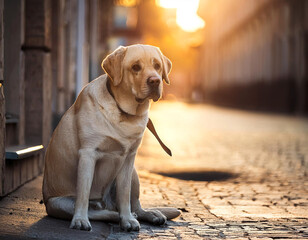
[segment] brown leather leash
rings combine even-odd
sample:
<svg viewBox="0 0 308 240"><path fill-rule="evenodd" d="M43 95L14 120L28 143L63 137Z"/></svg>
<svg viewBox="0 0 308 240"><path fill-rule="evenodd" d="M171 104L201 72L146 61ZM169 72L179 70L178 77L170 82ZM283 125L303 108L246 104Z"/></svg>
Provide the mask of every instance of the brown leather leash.
<svg viewBox="0 0 308 240"><path fill-rule="evenodd" d="M156 138L161 146L164 150L169 156L172 156L172 152L171 151L161 140L158 135L150 118L148 120L147 127L152 133ZM107 89L110 95L114 98L114 96L111 90L110 85L110 80L108 80L106 84ZM120 112L124 114L130 115L121 109L119 105L116 103L117 106Z"/></svg>
<svg viewBox="0 0 308 240"><path fill-rule="evenodd" d="M172 152L171 151L161 140L158 135L152 122L150 118L148 120L147 127L156 138L161 146L164 150L169 156L172 156Z"/></svg>
<svg viewBox="0 0 308 240"><path fill-rule="evenodd" d="M148 118L148 120L147 127L156 138L161 146L164 150L169 156L172 156L172 152L171 151L161 140L158 135L152 122L150 118ZM108 91L110 95L114 98L114 96L111 89L110 84L110 80L108 79L106 83L106 86ZM121 113L125 114L130 115L121 109L119 105L118 105L116 101L115 101L118 108Z"/></svg>

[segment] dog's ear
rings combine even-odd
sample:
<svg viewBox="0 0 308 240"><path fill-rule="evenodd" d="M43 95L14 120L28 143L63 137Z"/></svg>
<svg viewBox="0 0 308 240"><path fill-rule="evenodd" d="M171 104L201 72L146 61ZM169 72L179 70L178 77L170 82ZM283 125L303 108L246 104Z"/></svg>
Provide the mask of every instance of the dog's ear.
<svg viewBox="0 0 308 240"><path fill-rule="evenodd" d="M169 80L168 76L171 71L172 66L172 62L165 56L162 53L158 47L158 49L159 51L161 56L163 67L163 72L162 77L165 82L169 85L170 84L170 80Z"/></svg>
<svg viewBox="0 0 308 240"><path fill-rule="evenodd" d="M172 65L172 63L167 57L163 55L162 58L163 56L163 76L162 76L165 81L168 85L170 84L170 80L169 80L168 76L171 71Z"/></svg>
<svg viewBox="0 0 308 240"><path fill-rule="evenodd" d="M113 52L106 57L103 61L101 65L103 69L111 79L115 87L116 86L121 82L123 75L123 69L122 64L127 48L122 46L120 46Z"/></svg>

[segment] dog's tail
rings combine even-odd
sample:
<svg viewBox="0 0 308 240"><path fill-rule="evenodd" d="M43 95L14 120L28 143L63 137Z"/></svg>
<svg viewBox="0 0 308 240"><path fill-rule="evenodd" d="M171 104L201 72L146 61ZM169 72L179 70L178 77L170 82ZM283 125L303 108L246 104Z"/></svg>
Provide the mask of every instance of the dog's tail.
<svg viewBox="0 0 308 240"><path fill-rule="evenodd" d="M176 218L181 215L181 211L175 208L169 207L159 207L155 208L148 209L150 210L158 210L164 215L168 218L166 219L169 220Z"/></svg>

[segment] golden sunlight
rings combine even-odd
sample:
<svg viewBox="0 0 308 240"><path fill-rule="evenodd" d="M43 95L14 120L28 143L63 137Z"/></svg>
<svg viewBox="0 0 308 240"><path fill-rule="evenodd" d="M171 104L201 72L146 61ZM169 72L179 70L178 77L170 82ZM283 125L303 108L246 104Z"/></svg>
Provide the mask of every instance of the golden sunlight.
<svg viewBox="0 0 308 240"><path fill-rule="evenodd" d="M194 32L204 27L206 25L205 24L204 20L197 15L197 12L199 4L199 0L156 0L156 4L161 7L166 8L171 8L176 9L176 23L185 31L190 32Z"/></svg>

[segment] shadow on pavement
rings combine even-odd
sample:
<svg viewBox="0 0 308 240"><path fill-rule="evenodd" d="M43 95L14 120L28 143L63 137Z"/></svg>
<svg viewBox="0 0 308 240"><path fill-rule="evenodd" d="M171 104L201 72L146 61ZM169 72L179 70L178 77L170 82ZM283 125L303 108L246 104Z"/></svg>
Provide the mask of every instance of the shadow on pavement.
<svg viewBox="0 0 308 240"><path fill-rule="evenodd" d="M165 176L179 179L184 180L203 181L224 181L233 178L237 177L239 175L230 172L218 171L183 171L179 172L158 172L156 173Z"/></svg>
<svg viewBox="0 0 308 240"><path fill-rule="evenodd" d="M98 221L91 221L92 231L85 231L69 229L70 221L58 219L47 216L45 216L35 223L25 232L24 237L31 239L62 239L60 240L73 239L79 240L88 239L106 239L110 233L110 226L104 222Z"/></svg>

